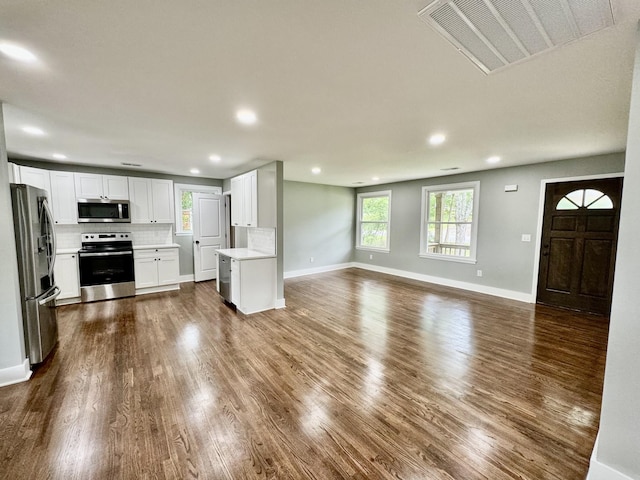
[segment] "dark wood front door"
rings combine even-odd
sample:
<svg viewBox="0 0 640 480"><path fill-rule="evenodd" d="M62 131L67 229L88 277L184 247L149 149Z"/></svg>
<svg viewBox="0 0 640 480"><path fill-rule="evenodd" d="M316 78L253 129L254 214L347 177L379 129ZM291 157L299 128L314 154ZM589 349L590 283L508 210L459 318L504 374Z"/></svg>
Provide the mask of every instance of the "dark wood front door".
<svg viewBox="0 0 640 480"><path fill-rule="evenodd" d="M548 184L546 189L537 296L537 302L545 304L594 313L608 315L610 311L618 230L622 184L622 178L606 179Z"/></svg>

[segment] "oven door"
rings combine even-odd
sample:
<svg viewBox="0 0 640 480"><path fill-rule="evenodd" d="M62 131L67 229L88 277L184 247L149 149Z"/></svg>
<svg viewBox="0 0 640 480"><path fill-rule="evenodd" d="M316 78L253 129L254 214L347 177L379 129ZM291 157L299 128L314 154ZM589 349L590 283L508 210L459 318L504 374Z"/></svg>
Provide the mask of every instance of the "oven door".
<svg viewBox="0 0 640 480"><path fill-rule="evenodd" d="M124 297L135 295L135 284L133 254L133 250L128 251L79 253L79 262L81 293L81 301L93 301Z"/></svg>

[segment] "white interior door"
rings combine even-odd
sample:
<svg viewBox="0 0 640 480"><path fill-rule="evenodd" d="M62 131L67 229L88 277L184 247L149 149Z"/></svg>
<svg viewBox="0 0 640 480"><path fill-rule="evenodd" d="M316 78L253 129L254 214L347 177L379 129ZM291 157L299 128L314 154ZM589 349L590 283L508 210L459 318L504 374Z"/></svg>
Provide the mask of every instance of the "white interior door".
<svg viewBox="0 0 640 480"><path fill-rule="evenodd" d="M217 266L215 250L225 248L225 237L224 233L225 215L223 196L205 193L193 193L193 220L194 276L196 282L214 279L217 275Z"/></svg>

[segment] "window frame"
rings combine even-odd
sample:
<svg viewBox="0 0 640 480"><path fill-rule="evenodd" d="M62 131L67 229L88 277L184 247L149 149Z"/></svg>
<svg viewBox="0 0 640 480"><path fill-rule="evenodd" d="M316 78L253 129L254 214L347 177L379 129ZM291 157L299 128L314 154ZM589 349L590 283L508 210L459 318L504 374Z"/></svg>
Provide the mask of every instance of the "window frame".
<svg viewBox="0 0 640 480"><path fill-rule="evenodd" d="M357 250L361 250L390 253L391 221L391 214L392 194L392 190L383 190L385 191L366 192L357 194L356 231L356 243L355 247ZM377 197L388 197L388 205L387 222L364 222L367 223L387 223L387 232L386 247L376 247L361 245L362 205L363 204L362 200L366 198L373 198Z"/></svg>
<svg viewBox="0 0 640 480"><path fill-rule="evenodd" d="M422 193L421 219L420 236L420 242L419 257L433 259L463 263L472 264L477 264L477 238L479 218L480 181L465 182L450 184L422 186ZM464 257L449 255L438 253L428 253L427 248L428 230L429 220L428 216L429 210L428 200L431 193L445 192L459 190L467 190L473 188L473 209L471 227L471 238L469 250L469 257Z"/></svg>
<svg viewBox="0 0 640 480"><path fill-rule="evenodd" d="M174 192L175 236L189 236L193 235L193 231L186 231L182 230L182 203L181 201L183 192L200 193L209 193L218 195L222 195L222 187L217 186L174 183Z"/></svg>

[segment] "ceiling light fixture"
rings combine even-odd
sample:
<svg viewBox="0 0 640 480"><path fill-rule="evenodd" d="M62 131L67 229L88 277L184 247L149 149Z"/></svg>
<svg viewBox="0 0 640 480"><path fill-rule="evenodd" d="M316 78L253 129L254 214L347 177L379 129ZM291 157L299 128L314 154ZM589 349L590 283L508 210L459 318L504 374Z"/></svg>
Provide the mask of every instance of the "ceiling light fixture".
<svg viewBox="0 0 640 480"><path fill-rule="evenodd" d="M487 164L488 163L493 164L499 163L501 161L501 157L497 156L491 156L486 159Z"/></svg>
<svg viewBox="0 0 640 480"><path fill-rule="evenodd" d="M0 43L0 52L1 52L8 57L12 58L12 59L28 63L32 63L36 61L37 57L32 53L28 50L15 44L2 42L4 43Z"/></svg>
<svg viewBox="0 0 640 480"><path fill-rule="evenodd" d="M67 156L63 154L57 153L53 153L51 157L57 160L66 160L67 158Z"/></svg>
<svg viewBox="0 0 640 480"><path fill-rule="evenodd" d="M213 154L209 156L209 159L213 162L220 162L221 160L221 156L216 154Z"/></svg>
<svg viewBox="0 0 640 480"><path fill-rule="evenodd" d="M251 110L247 109L241 109L236 112L236 118L238 122L247 125L254 125L257 121L257 116L255 112Z"/></svg>
<svg viewBox="0 0 640 480"><path fill-rule="evenodd" d="M41 129L37 127L29 126L24 126L22 129L24 132L30 134L30 135L41 136L45 135L45 132Z"/></svg>
<svg viewBox="0 0 640 480"><path fill-rule="evenodd" d="M319 167L316 167L312 168L311 172L315 175L319 174L321 173L321 169Z"/></svg>
<svg viewBox="0 0 640 480"><path fill-rule="evenodd" d="M379 181L380 179L379 177L375 176L371 178L373 179L371 180L375 181Z"/></svg>
<svg viewBox="0 0 640 480"><path fill-rule="evenodd" d="M200 170L195 168L192 168L190 171L191 174L199 174L200 172Z"/></svg>
<svg viewBox="0 0 640 480"><path fill-rule="evenodd" d="M441 144L445 142L446 138L445 134L440 133L436 133L438 134L433 134L429 139L429 144L433 146L441 145Z"/></svg>

